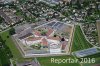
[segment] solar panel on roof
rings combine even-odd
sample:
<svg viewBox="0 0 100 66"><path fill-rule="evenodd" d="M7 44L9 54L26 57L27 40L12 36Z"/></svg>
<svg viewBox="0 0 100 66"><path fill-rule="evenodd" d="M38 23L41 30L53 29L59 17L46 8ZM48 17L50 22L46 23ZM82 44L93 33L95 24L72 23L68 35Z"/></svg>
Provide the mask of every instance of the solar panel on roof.
<svg viewBox="0 0 100 66"><path fill-rule="evenodd" d="M51 22L53 23L46 24L49 26L53 26L56 22Z"/></svg>
<svg viewBox="0 0 100 66"><path fill-rule="evenodd" d="M56 27L62 27L63 24L61 23Z"/></svg>
<svg viewBox="0 0 100 66"><path fill-rule="evenodd" d="M58 21L54 26L55 27L59 25Z"/></svg>

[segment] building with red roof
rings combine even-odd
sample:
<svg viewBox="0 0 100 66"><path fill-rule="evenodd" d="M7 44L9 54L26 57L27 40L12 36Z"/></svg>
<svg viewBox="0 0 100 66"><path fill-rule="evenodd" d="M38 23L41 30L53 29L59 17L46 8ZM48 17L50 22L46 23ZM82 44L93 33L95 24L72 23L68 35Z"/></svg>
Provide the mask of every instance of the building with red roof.
<svg viewBox="0 0 100 66"><path fill-rule="evenodd" d="M49 54L47 55L52 54L50 55L57 54L63 54L62 50L63 51L66 51L65 54L69 48L66 48L70 46L67 44L71 43L69 41L70 38L66 36L62 36L62 34L65 27L66 31L68 26L69 27L68 25L66 28L66 25L62 23L53 21L53 22L45 24L41 26L41 25L32 29L32 27L28 26L28 28L24 28L23 27L24 31L19 30L19 27L17 31L21 33L20 34L16 32L15 36L14 34L14 38L17 38L15 39L17 44L18 44L20 48L25 55L26 56L27 54L27 58L29 56L35 55L39 54L37 55ZM61 29L57 27L62 27Z"/></svg>

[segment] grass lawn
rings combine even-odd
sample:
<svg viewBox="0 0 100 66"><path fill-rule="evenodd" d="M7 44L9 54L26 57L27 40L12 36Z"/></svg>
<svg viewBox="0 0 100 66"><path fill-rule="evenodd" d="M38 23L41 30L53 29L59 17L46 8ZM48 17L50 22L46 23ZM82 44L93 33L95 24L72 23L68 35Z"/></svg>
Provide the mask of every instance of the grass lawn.
<svg viewBox="0 0 100 66"><path fill-rule="evenodd" d="M72 51L76 51L85 49L90 48L93 46L88 42L87 41L84 36L81 30L80 26L76 25L74 36L72 48ZM94 66L92 65L100 63L100 53L98 54L97 54L86 57L84 58L95 58L96 62L94 63L83 63L82 66Z"/></svg>
<svg viewBox="0 0 100 66"><path fill-rule="evenodd" d="M81 65L85 66L92 66L98 64L100 64L100 53L97 53L97 54L85 57L86 58L95 58L95 63L85 63Z"/></svg>
<svg viewBox="0 0 100 66"><path fill-rule="evenodd" d="M7 52L3 50L5 49L0 49L0 62L2 65L3 66L9 66L10 63L9 58L6 53Z"/></svg>
<svg viewBox="0 0 100 66"><path fill-rule="evenodd" d="M76 25L74 36L72 48L72 51L76 51L85 49L90 48L93 46L88 42L87 41L84 36L81 30L80 26Z"/></svg>
<svg viewBox="0 0 100 66"><path fill-rule="evenodd" d="M22 13L19 11L20 12L16 12L17 17L18 16L22 16Z"/></svg>
<svg viewBox="0 0 100 66"><path fill-rule="evenodd" d="M75 58L72 56L55 56L57 57L53 56L55 57L47 57L37 58L41 65L42 66L80 66L80 64L78 63L63 63L57 64L59 63L53 63L51 62L51 58L58 59L70 59L68 58L73 59Z"/></svg>
<svg viewBox="0 0 100 66"><path fill-rule="evenodd" d="M10 49L13 55L13 58L19 61L20 62L26 61L25 60L21 55L19 51L16 47L14 43L9 35L9 31L5 31L7 32L4 32L0 34L2 38L2 39L6 41L5 43ZM32 59L28 59L26 60L30 60ZM9 37L8 38L8 36L9 36Z"/></svg>
<svg viewBox="0 0 100 66"><path fill-rule="evenodd" d="M1 59L0 61L0 66L2 66Z"/></svg>

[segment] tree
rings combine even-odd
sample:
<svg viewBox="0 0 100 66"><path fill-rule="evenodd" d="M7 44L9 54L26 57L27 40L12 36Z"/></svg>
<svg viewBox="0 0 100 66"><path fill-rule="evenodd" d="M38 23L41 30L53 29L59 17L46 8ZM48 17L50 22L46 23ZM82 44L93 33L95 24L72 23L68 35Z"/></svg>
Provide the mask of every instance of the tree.
<svg viewBox="0 0 100 66"><path fill-rule="evenodd" d="M82 8L79 0L77 0L76 5L77 5L77 9L81 9Z"/></svg>
<svg viewBox="0 0 100 66"><path fill-rule="evenodd" d="M1 17L0 18L0 25L2 23L4 19Z"/></svg>
<svg viewBox="0 0 100 66"><path fill-rule="evenodd" d="M5 43L1 36L0 37L0 47L1 45L0 50L0 61L2 65L3 66L10 66L10 62L9 59L13 57L13 56L9 48Z"/></svg>
<svg viewBox="0 0 100 66"><path fill-rule="evenodd" d="M11 35L15 34L15 29L12 27L9 31L10 36Z"/></svg>
<svg viewBox="0 0 100 66"><path fill-rule="evenodd" d="M46 30L42 30L44 31L41 31L41 35L46 35L47 31Z"/></svg>

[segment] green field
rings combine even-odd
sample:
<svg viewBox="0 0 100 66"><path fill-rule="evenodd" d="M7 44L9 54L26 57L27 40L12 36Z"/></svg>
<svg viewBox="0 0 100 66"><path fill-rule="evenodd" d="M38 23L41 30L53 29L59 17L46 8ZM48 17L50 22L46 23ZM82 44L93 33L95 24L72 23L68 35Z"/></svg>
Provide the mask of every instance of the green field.
<svg viewBox="0 0 100 66"><path fill-rule="evenodd" d="M98 64L100 64L100 53L95 54L90 56L84 57L87 58L95 58L95 63L85 63L81 65L86 66L92 66Z"/></svg>
<svg viewBox="0 0 100 66"><path fill-rule="evenodd" d="M72 49L72 51L76 51L85 49L89 48L93 47L92 46L85 38L81 30L80 26L76 25L75 30L73 42Z"/></svg>
<svg viewBox="0 0 100 66"><path fill-rule="evenodd" d="M9 66L9 62L10 64L9 59L9 58L6 53L6 51L5 53L3 49L0 49L0 62L2 66Z"/></svg>
<svg viewBox="0 0 100 66"><path fill-rule="evenodd" d="M68 58L72 59L76 59L72 56L56 56L52 57L47 57L37 58L41 65L42 66L80 66L80 64L78 63L72 63L66 62L68 63L63 63L57 64L59 63L53 63L51 62L51 58L58 59L63 59L61 60L66 59L70 59Z"/></svg>
<svg viewBox="0 0 100 66"><path fill-rule="evenodd" d="M25 60L21 55L19 51L16 47L9 34L9 31L6 31L0 34L2 38L5 42L5 43L10 49L13 55L13 58L17 60L18 62L22 62L26 60L26 58ZM31 60L32 59L27 59L27 60Z"/></svg>
<svg viewBox="0 0 100 66"><path fill-rule="evenodd" d="M0 62L0 66L2 66L1 60Z"/></svg>
<svg viewBox="0 0 100 66"><path fill-rule="evenodd" d="M93 47L92 46L85 38L81 30L80 26L76 25L74 36L72 48L72 51L76 51L85 49ZM82 66L92 66L92 65L100 63L100 56L99 58L100 54L94 54L96 55L92 55L85 58L95 58L96 60L97 61L93 64L94 63L83 63Z"/></svg>

